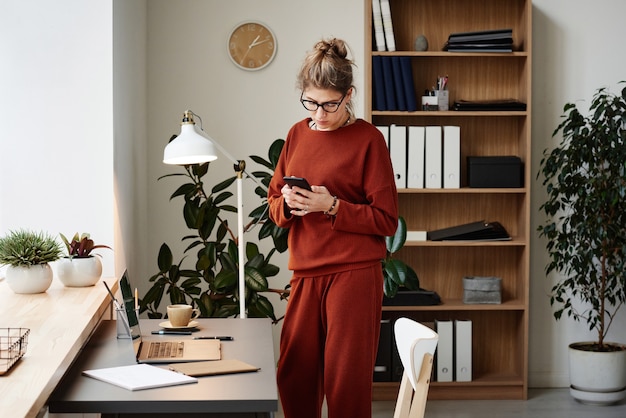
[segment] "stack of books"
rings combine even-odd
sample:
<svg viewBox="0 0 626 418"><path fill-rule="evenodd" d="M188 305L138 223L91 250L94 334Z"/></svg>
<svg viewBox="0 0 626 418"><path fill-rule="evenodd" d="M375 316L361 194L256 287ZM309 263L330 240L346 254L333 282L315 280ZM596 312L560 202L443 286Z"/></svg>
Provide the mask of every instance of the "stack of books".
<svg viewBox="0 0 626 418"><path fill-rule="evenodd" d="M456 33L450 34L448 40L443 49L452 52L512 52L513 48L512 29L497 29L484 31Z"/></svg>

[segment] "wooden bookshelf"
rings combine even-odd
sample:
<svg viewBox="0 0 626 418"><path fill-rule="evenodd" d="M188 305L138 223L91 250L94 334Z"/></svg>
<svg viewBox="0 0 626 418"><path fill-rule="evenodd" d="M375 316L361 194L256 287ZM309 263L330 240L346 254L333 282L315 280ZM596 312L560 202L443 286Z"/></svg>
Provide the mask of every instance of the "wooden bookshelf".
<svg viewBox="0 0 626 418"><path fill-rule="evenodd" d="M417 273L423 288L437 291L443 303L437 306L384 306L383 317L393 319L406 315L423 323L438 319L471 319L473 324L472 358L473 378L471 382L431 382L429 399L526 399L528 386L529 273L531 154L531 34L532 0L390 0L396 52L376 52L372 20L372 0L365 0L365 118L376 125L431 126L457 125L461 127L461 189L399 189L400 214L406 219L409 230L432 230L482 220L501 222L512 237L512 241L490 242L447 242L409 241L397 256L411 265ZM450 107L457 100L516 99L527 104L526 111L373 111L372 56L410 56L418 106L423 91L430 88L439 75L448 75ZM467 188L466 156L516 155L521 158L524 168L524 188ZM441 50L450 33L503 29L513 29L513 53L454 53ZM462 276L496 276L502 278L502 305L468 305L463 303ZM395 382L374 382L374 399L396 399L399 384ZM429 49L423 52L413 51L414 39L420 35L427 37Z"/></svg>

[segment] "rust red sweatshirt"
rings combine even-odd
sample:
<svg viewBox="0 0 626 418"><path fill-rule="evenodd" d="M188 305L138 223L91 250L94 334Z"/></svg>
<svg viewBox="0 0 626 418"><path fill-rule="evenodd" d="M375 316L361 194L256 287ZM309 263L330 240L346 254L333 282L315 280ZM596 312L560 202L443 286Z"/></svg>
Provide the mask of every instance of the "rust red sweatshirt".
<svg viewBox="0 0 626 418"><path fill-rule="evenodd" d="M377 128L360 118L353 124L331 131L318 131L309 129L308 118L297 123L290 129L268 192L270 216L278 226L289 228L289 247L290 255L288 267L297 277L314 276L363 267L379 262L385 257L385 236L393 235L397 227L398 210L397 195L389 153L383 137ZM324 186L341 201L336 217L329 217L320 212L310 213L302 217L290 215L280 191L284 184L284 175L303 177L312 185Z"/></svg>

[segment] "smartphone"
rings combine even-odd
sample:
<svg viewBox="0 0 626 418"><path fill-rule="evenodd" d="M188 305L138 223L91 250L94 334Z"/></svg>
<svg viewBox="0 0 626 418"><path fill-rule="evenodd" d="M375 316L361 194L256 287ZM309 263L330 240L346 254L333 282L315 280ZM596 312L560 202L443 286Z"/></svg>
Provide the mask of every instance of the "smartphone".
<svg viewBox="0 0 626 418"><path fill-rule="evenodd" d="M301 188L304 189L311 191L311 187L308 182L305 178L289 176L286 176L282 179L291 187L296 186Z"/></svg>

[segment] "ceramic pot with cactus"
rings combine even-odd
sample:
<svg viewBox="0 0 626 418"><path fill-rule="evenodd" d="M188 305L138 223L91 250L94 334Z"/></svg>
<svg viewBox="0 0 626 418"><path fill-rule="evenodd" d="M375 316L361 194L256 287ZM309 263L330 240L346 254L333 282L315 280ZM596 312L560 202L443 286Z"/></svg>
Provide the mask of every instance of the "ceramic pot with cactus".
<svg viewBox="0 0 626 418"><path fill-rule="evenodd" d="M24 230L11 231L5 236L0 239L0 264L8 266L6 273L6 280L8 285L15 293L24 294L43 293L50 287L53 277L53 272L49 263L58 260L62 254L62 248L55 238L43 232Z"/></svg>

